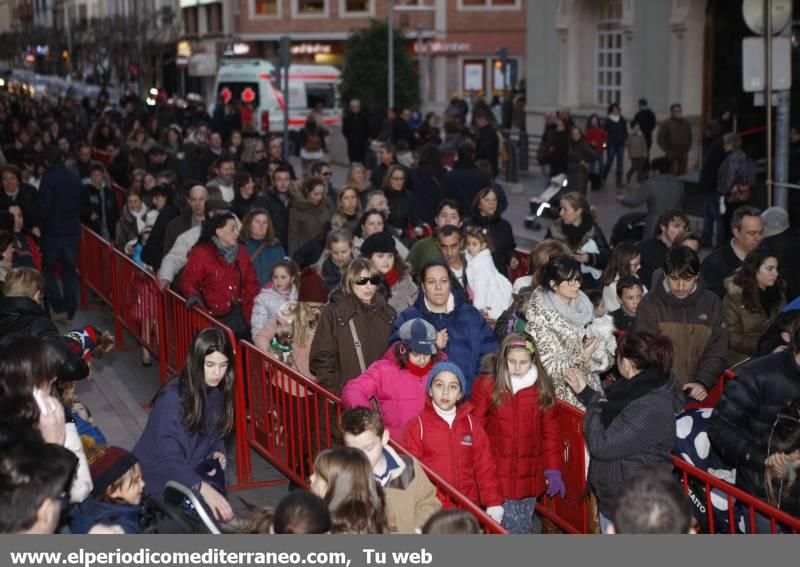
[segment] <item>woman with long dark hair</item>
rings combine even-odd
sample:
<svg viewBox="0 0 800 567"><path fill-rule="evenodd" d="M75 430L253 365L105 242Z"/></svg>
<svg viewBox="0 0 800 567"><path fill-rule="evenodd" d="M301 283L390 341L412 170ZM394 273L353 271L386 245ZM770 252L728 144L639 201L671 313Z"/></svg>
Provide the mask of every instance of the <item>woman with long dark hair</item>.
<svg viewBox="0 0 800 567"><path fill-rule="evenodd" d="M227 464L224 439L234 428L234 361L233 348L226 333L214 326L201 331L195 338L188 352L185 365L180 374L163 386L156 396L144 431L133 451L139 461L148 490L156 499L162 499L166 483L171 480L181 483L200 497L218 520L227 521L233 517L232 509L225 497L225 469Z"/></svg>
<svg viewBox="0 0 800 567"><path fill-rule="evenodd" d="M722 304L724 321L728 331L729 342L728 363L733 366L757 354L759 340L783 308L786 302L784 283L779 274L779 259L763 245L748 254L737 272L726 283L727 292Z"/></svg>
<svg viewBox="0 0 800 567"><path fill-rule="evenodd" d="M610 313L620 308L619 300L617 294L617 281L622 277L631 275L636 277L641 268L641 253L635 245L629 242L625 241L620 243L615 247L603 272L602 280L603 288L603 301L605 305L606 312ZM645 294L647 289L643 283L642 287Z"/></svg>
<svg viewBox="0 0 800 567"><path fill-rule="evenodd" d="M256 273L246 248L238 242L239 232L238 221L232 213L224 213L210 218L203 223L200 236L197 243L191 251L180 284L180 291L187 300L187 306L198 305L232 329L238 339L249 337L250 319L255 298L259 289Z"/></svg>
<svg viewBox="0 0 800 567"><path fill-rule="evenodd" d="M499 209L497 191L493 188L486 188L477 193L472 205L472 216L466 220L465 224L479 227L488 231L493 248L492 257L497 270L504 276L508 277L511 264L516 261L514 257L516 246L512 228L509 222L502 218Z"/></svg>
<svg viewBox="0 0 800 567"><path fill-rule="evenodd" d="M603 392L588 387L584 371L574 368L567 369L565 380L587 408L584 420L584 438L591 459L588 474L588 482L598 499L602 532L607 532L609 514L614 501L637 468L646 463L672 472L672 454L676 433L676 415L683 410L682 396L675 378L671 372L673 347L670 339L662 335L657 336L643 332L626 333L620 343L617 355L617 367L620 378Z"/></svg>

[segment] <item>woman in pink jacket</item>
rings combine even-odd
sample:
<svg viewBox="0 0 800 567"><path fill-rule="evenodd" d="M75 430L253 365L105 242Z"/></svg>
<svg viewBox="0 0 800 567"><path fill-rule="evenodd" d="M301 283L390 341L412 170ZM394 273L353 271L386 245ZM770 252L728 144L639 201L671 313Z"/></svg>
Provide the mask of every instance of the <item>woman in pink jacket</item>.
<svg viewBox="0 0 800 567"><path fill-rule="evenodd" d="M399 440L404 427L408 421L419 415L424 408L426 396L425 387L428 375L435 362L446 359L446 355L440 352L441 346L434 327L423 319L418 318L409 320L400 327L398 334L400 340L387 351L384 358L373 363L363 374L347 383L342 392L342 402L345 409L356 407L371 407L371 400L376 399L386 428L392 436Z"/></svg>

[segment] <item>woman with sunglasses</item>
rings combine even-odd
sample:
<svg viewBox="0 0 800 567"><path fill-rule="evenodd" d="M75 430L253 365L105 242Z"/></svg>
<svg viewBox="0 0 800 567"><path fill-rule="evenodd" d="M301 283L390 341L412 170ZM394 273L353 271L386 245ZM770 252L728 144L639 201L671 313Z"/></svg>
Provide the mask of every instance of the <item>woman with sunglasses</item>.
<svg viewBox="0 0 800 567"><path fill-rule="evenodd" d="M532 336L539 350L542 364L548 375L552 378L557 398L580 409L584 407L565 381L567 368L576 368L588 377L588 385L595 390L599 390L599 377L597 372L606 369L593 367L592 356L596 349L604 347L596 338L587 338L586 327L593 319L593 304L581 290L582 275L580 262L570 255L560 254L551 257L541 273L540 279L541 285L533 291L528 310L526 332ZM614 360L614 353L610 351L606 360Z"/></svg>
<svg viewBox="0 0 800 567"><path fill-rule="evenodd" d="M331 294L330 301L323 309L311 347L310 369L321 385L337 395L341 394L343 386L350 380L362 374L370 364L382 358L389 344L389 338L396 315L378 289L383 279L375 266L366 258L357 258L350 263L344 273L341 288Z"/></svg>

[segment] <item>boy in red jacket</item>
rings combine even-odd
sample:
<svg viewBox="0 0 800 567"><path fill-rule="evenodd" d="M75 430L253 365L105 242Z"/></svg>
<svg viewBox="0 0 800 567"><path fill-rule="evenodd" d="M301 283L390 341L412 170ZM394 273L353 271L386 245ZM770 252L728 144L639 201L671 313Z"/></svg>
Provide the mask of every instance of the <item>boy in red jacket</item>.
<svg viewBox="0 0 800 567"><path fill-rule="evenodd" d="M449 483L473 501L487 508L487 514L500 524L503 516L503 497L498 481L489 441L485 431L471 415L473 408L469 402L458 404L465 390L465 377L457 365L450 362L439 362L431 369L426 386L429 397L424 410L417 418L411 420L405 430L402 443L409 451L439 474Z"/></svg>

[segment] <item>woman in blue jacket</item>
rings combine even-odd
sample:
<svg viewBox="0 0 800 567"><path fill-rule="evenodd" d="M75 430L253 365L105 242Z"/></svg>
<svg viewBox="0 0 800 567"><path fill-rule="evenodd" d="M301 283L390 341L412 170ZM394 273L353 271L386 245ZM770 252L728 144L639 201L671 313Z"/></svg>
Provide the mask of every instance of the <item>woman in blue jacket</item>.
<svg viewBox="0 0 800 567"><path fill-rule="evenodd" d="M460 367L466 379L465 397L469 396L473 382L479 373L481 359L484 355L498 350L494 334L479 311L465 301L461 294L451 292L451 274L446 264L440 260L434 260L424 265L420 273L422 293L414 304L399 314L394 324L394 329L389 343L399 340L398 332L403 323L412 319L421 318L433 325L437 332L437 345L440 351L444 351L449 359Z"/></svg>
<svg viewBox="0 0 800 567"><path fill-rule="evenodd" d="M224 473L216 475L207 471L225 471L226 461L224 438L234 429L233 387L234 377L233 348L226 335L219 328L208 328L201 331L195 338L187 356L186 364L181 374L166 384L157 395L145 429L133 452L140 464L148 492L156 498L162 499L166 482L173 480L185 485L201 498L217 520L228 521L233 517L232 509L222 492L225 486Z"/></svg>

